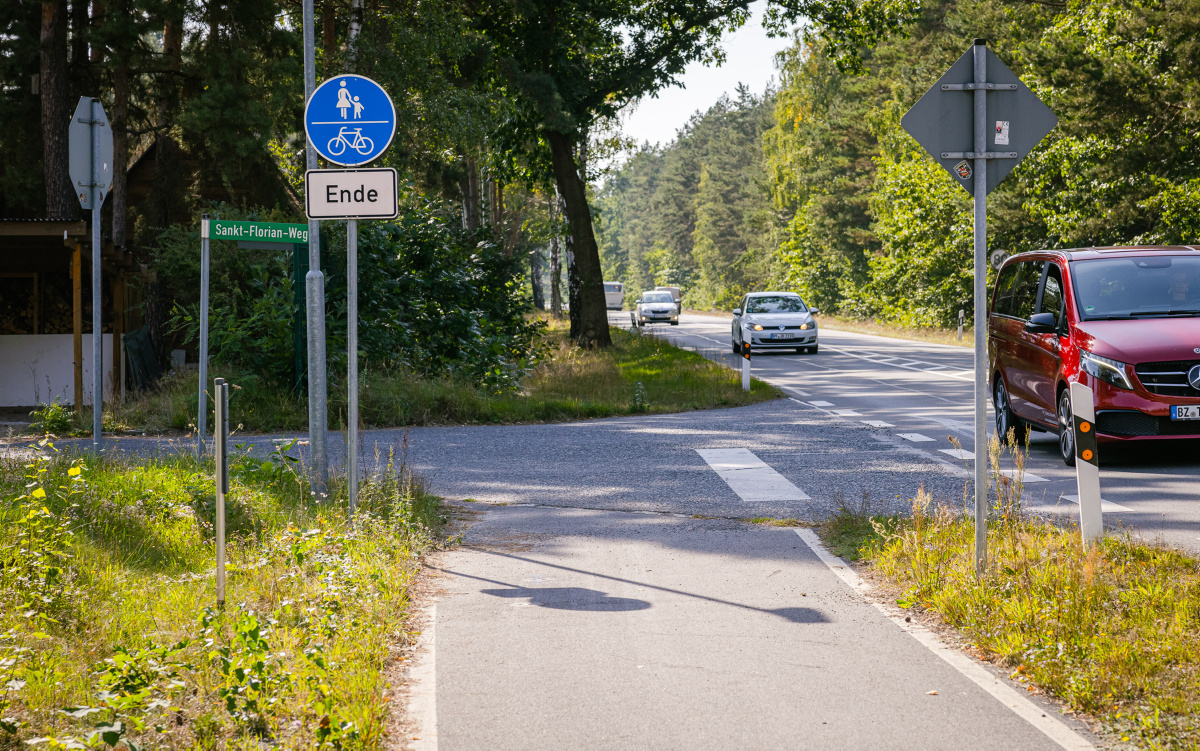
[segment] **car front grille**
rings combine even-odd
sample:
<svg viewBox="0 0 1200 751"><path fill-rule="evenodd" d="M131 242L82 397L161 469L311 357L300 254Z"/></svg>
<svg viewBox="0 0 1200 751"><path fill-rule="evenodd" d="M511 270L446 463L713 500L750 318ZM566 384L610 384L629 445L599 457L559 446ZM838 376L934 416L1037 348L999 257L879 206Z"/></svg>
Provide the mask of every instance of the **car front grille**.
<svg viewBox="0 0 1200 751"><path fill-rule="evenodd" d="M1200 397L1200 392L1189 384L1187 376L1188 372L1193 366L1200 364L1200 359L1191 361L1169 361L1142 363L1135 365L1135 372L1139 380L1151 393L1166 396Z"/></svg>
<svg viewBox="0 0 1200 751"><path fill-rule="evenodd" d="M1102 410L1097 412L1097 431L1102 434L1126 437L1151 436L1173 436L1200 435L1200 421L1180 421L1172 420L1168 417L1157 417L1133 410Z"/></svg>

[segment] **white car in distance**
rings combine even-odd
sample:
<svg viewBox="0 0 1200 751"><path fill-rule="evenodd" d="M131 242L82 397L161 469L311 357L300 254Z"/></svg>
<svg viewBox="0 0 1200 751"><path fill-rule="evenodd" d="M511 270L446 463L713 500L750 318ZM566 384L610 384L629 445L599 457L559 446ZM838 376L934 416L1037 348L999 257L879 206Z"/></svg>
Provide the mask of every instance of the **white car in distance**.
<svg viewBox="0 0 1200 751"><path fill-rule="evenodd" d="M670 323L670 325L678 325L679 311L671 292L659 291L644 292L631 313L632 326L637 327L653 323Z"/></svg>
<svg viewBox="0 0 1200 751"><path fill-rule="evenodd" d="M732 351L737 354L741 351L744 330L750 337L751 351L775 349L794 349L799 353L818 353L818 337L817 326L814 316L820 310L807 306L798 294L789 292L759 292L746 295L743 299L740 307L733 311L732 334Z"/></svg>

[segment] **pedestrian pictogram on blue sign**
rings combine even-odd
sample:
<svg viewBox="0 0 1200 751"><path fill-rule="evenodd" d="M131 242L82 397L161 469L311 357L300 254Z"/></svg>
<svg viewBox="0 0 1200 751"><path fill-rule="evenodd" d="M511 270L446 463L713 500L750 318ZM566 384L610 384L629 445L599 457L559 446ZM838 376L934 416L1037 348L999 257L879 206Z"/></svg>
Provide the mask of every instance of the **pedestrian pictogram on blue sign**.
<svg viewBox="0 0 1200 751"><path fill-rule="evenodd" d="M326 80L315 90L306 107L305 124L308 137L319 154L332 163L345 166L363 165L377 158L387 149L395 133L396 115L391 99L379 84L363 76L348 74Z"/></svg>

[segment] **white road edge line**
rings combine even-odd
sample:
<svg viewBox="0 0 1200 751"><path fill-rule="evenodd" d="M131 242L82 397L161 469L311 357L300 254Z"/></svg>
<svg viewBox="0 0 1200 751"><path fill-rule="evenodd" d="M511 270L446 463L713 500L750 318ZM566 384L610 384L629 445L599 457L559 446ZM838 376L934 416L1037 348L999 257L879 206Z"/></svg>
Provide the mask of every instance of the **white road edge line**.
<svg viewBox="0 0 1200 751"><path fill-rule="evenodd" d="M436 662L435 645L436 602L426 608L425 617L428 623L419 636L408 675L409 688L408 714L415 726L414 736L409 742L409 747L415 751L436 751L438 746L436 699Z"/></svg>
<svg viewBox="0 0 1200 751"><path fill-rule="evenodd" d="M833 573L892 622L955 669L1064 749L1094 749L1093 744L1062 722L1046 713L1038 706L968 656L948 645L933 632L917 624L905 621L903 615L884 605L866 597L869 587L845 561L829 552L811 529L795 529L796 533Z"/></svg>

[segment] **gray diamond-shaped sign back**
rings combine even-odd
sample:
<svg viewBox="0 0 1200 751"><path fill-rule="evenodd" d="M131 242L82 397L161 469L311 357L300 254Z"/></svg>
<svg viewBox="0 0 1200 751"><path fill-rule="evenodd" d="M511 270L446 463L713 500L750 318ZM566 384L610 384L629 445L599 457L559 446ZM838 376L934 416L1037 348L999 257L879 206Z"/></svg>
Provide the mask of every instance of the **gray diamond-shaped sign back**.
<svg viewBox="0 0 1200 751"><path fill-rule="evenodd" d="M974 194L973 164L974 132L973 110L974 84L973 50L969 48L902 118L901 125L951 176L954 181L970 194ZM988 160L986 179L987 191L991 192L1015 167L1056 125L1057 117L991 50L987 49L986 111Z"/></svg>
<svg viewBox="0 0 1200 751"><path fill-rule="evenodd" d="M68 134L69 156L69 173L74 191L83 209L90 210L102 204L112 185L114 171L112 130L102 105L90 97L81 97L71 120Z"/></svg>

